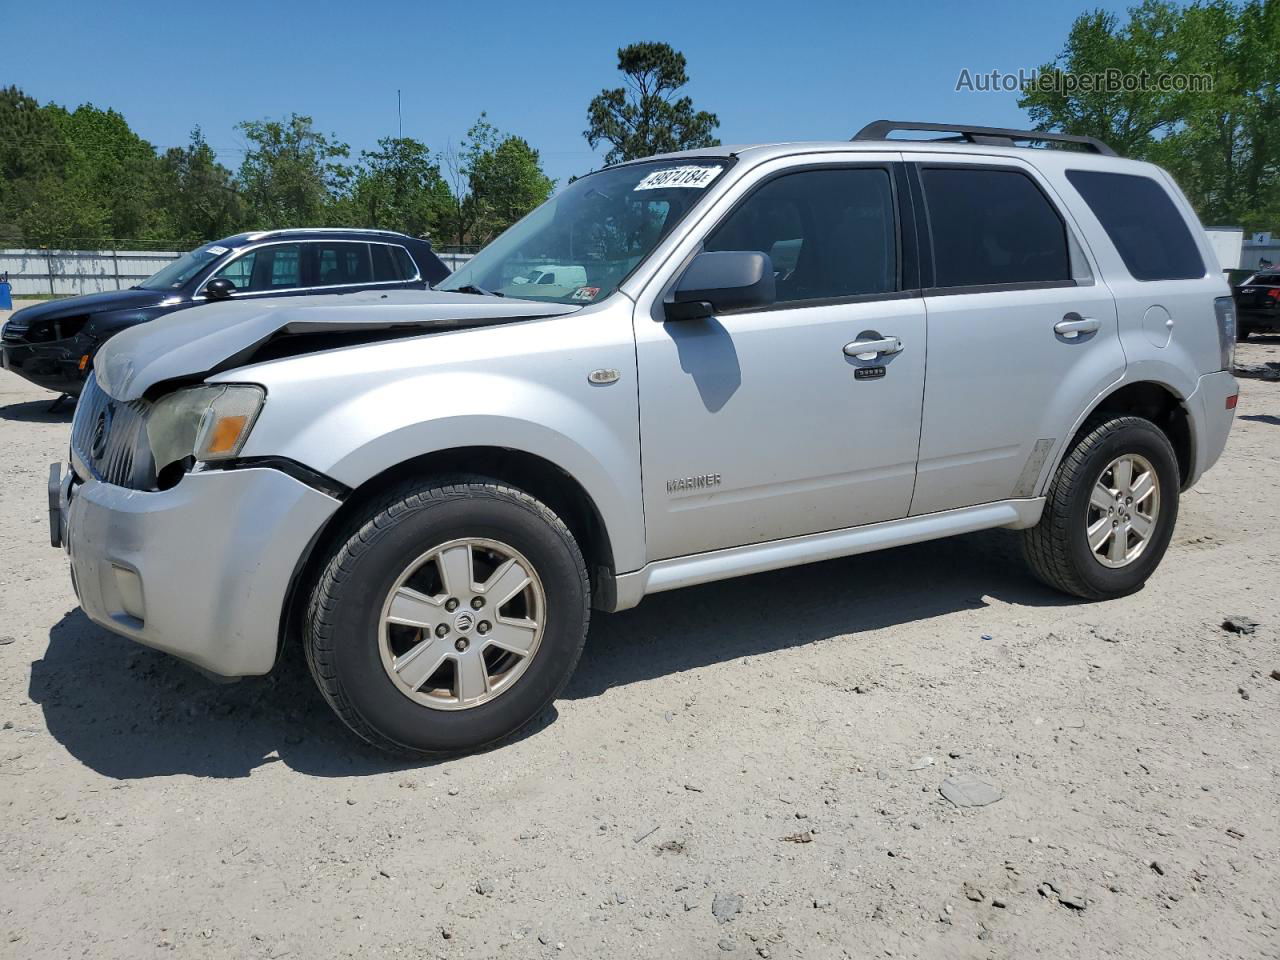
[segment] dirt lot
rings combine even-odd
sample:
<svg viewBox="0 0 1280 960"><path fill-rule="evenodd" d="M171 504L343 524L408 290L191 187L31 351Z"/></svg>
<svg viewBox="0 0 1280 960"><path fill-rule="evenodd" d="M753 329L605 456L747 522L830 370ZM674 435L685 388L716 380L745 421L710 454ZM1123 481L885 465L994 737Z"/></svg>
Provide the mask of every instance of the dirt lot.
<svg viewBox="0 0 1280 960"><path fill-rule="evenodd" d="M1226 457L1184 501L1174 544L1156 578L1135 597L1104 604L1077 603L1038 586L1023 569L1015 536L995 532L662 595L623 615L597 617L578 675L538 728L506 748L436 765L397 765L360 747L327 711L296 656L269 677L218 687L177 663L93 627L77 610L62 555L48 547L44 485L48 463L64 455L70 412L46 413L48 396L0 372L0 957L542 957L1280 957L1279 683L1280 384L1246 381ZM943 778L967 772L996 786L1002 800L960 810L939 794ZM1280 338L1242 348L1243 360L1280 360ZM1261 622L1253 635L1228 634L1219 624L1237 613Z"/></svg>

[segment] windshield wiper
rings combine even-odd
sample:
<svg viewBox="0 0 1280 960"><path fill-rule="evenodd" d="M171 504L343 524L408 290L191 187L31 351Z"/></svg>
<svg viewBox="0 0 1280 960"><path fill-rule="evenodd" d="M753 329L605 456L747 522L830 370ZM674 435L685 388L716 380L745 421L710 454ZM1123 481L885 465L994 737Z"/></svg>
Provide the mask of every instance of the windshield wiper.
<svg viewBox="0 0 1280 960"><path fill-rule="evenodd" d="M505 294L498 292L486 289L474 284L466 284L446 292L453 292L486 296L505 297Z"/></svg>

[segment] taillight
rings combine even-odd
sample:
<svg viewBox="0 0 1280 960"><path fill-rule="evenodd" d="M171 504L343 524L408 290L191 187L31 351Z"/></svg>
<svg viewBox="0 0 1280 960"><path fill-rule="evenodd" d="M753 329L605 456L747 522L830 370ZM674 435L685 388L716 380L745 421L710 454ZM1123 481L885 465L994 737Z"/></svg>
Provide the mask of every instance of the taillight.
<svg viewBox="0 0 1280 960"><path fill-rule="evenodd" d="M1236 317L1233 299L1229 297L1215 298L1214 304L1220 342L1220 361L1222 370L1229 370L1233 368L1234 354L1236 342Z"/></svg>
<svg viewBox="0 0 1280 960"><path fill-rule="evenodd" d="M1267 292L1267 296L1271 299L1276 301L1280 301L1280 288L1270 288Z"/></svg>

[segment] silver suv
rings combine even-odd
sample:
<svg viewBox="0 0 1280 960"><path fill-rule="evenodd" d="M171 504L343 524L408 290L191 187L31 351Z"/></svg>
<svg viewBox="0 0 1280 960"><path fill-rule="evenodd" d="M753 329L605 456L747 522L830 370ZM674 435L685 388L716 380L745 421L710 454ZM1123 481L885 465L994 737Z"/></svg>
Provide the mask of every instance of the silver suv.
<svg viewBox="0 0 1280 960"><path fill-rule="evenodd" d="M1032 571L1053 587L1093 601L1139 590L1169 546L1180 497L1222 453L1236 400L1232 298L1192 208L1164 170L1117 157L1099 141L1022 131L880 122L848 141L717 148L626 163L577 179L430 292L378 292L206 305L124 332L105 347L76 410L68 470L50 476L52 539L67 546L79 602L94 622L226 677L267 673L285 644L300 640L319 688L340 717L366 741L393 751L421 754L477 749L530 722L564 686L582 651L591 610L628 609L649 593L988 528L1022 529ZM938 130L945 138L906 140L889 133Z"/></svg>

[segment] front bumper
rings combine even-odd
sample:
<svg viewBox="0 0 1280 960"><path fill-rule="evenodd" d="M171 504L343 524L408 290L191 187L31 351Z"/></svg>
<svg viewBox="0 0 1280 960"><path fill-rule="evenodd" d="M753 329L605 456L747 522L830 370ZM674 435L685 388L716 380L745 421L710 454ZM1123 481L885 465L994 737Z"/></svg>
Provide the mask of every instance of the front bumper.
<svg viewBox="0 0 1280 960"><path fill-rule="evenodd" d="M0 367L15 373L40 387L77 397L82 388L87 371L80 368L81 358L94 352L95 345L87 338L78 335L67 339L36 344L13 341L0 341Z"/></svg>
<svg viewBox="0 0 1280 960"><path fill-rule="evenodd" d="M265 468L190 473L168 491L144 492L68 475L60 479L52 533L62 540L69 554L74 588L86 615L101 626L225 677L267 674L275 662L285 597L298 564L316 534L339 507L339 501L279 471Z"/></svg>
<svg viewBox="0 0 1280 960"><path fill-rule="evenodd" d="M1200 376L1196 389L1186 404L1191 417L1194 436L1195 459L1186 486L1190 487L1219 459L1225 447L1235 415L1235 407L1227 407L1227 399L1238 394L1240 387L1231 372L1223 371Z"/></svg>

